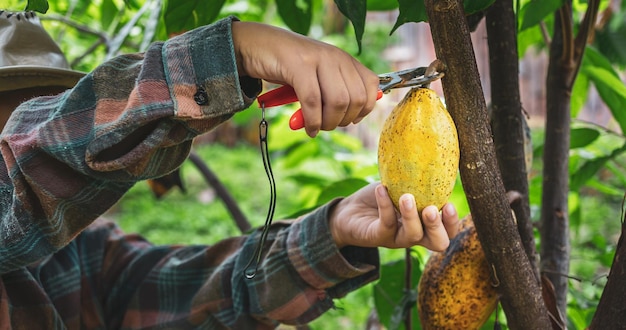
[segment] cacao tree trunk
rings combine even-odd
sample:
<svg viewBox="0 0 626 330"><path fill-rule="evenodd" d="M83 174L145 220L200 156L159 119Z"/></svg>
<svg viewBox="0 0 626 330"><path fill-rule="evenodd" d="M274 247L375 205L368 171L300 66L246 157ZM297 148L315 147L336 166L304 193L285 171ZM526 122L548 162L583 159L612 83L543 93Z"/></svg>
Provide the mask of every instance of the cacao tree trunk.
<svg viewBox="0 0 626 330"><path fill-rule="evenodd" d="M491 100L491 118L496 154L500 171L506 191L515 190L524 196L512 206L516 216L518 230L526 253L530 261L538 283L539 277L532 221L530 215L528 180L524 144L524 136L523 115L519 85L519 61L517 43L517 33L516 18L511 0L496 0L492 6L487 10L486 21L488 37L490 72Z"/></svg>
<svg viewBox="0 0 626 330"><path fill-rule="evenodd" d="M493 282L502 296L501 301L506 314L509 327L513 329L550 329L551 325L532 266L523 248L519 234L513 220L502 180L499 173L491 132L488 122L487 111L471 41L470 34L461 0L425 0L426 7L437 57L447 66L442 82L447 107L457 126L461 153L460 166L461 178L475 224L477 232L487 259L493 270Z"/></svg>
<svg viewBox="0 0 626 330"><path fill-rule="evenodd" d="M554 286L559 310L565 315L568 280L570 251L568 206L569 174L570 118L570 99L572 75L574 67L568 56L564 56L563 51L564 43L572 40L564 41L561 26L563 18L560 12L555 17L553 38L550 49L550 55L546 85L547 89L546 124L545 140L543 158L543 171L541 221L540 231L541 237L541 270L548 278Z"/></svg>
<svg viewBox="0 0 626 330"><path fill-rule="evenodd" d="M587 12L579 28L578 36L574 37L574 29L571 0L566 0L563 5L555 14L553 38L551 42L547 80L546 134L544 146L541 221L540 227L541 243L540 253L541 263L541 270L553 284L557 300L557 305L562 314L566 316L566 309L570 250L568 209L570 125L570 102L573 85L581 64L588 37L593 30L599 5L599 0L589 0Z"/></svg>
<svg viewBox="0 0 626 330"><path fill-rule="evenodd" d="M622 222L621 234L617 244L616 252L613 261L609 276L590 326L589 330L618 329L626 329L626 304L624 304L624 297L626 297L626 243L623 241L626 240L626 224L623 217Z"/></svg>

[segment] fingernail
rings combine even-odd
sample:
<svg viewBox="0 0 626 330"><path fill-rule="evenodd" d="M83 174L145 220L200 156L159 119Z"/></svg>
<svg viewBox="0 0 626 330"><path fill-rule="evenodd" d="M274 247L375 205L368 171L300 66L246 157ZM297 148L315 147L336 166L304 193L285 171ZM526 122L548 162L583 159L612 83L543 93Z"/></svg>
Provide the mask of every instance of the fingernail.
<svg viewBox="0 0 626 330"><path fill-rule="evenodd" d="M357 124L362 121L362 119L365 117L360 117L356 118L353 122L353 124Z"/></svg>
<svg viewBox="0 0 626 330"><path fill-rule="evenodd" d="M436 212L433 211L432 208L428 208L424 213L423 215L424 215L427 221L429 221L434 222L436 219Z"/></svg>
<svg viewBox="0 0 626 330"><path fill-rule="evenodd" d="M320 130L315 130L311 132L308 135L312 138L316 137L318 135L319 131Z"/></svg>
<svg viewBox="0 0 626 330"><path fill-rule="evenodd" d="M456 212L455 208L450 204L449 203L444 206L444 212L446 215L447 216L454 216Z"/></svg>
<svg viewBox="0 0 626 330"><path fill-rule="evenodd" d="M415 206L415 201L412 195L405 195L402 202L405 209L408 210L412 210Z"/></svg>
<svg viewBox="0 0 626 330"><path fill-rule="evenodd" d="M376 193L377 193L379 197L384 198L388 198L388 194L386 188L382 185L378 185L376 189Z"/></svg>

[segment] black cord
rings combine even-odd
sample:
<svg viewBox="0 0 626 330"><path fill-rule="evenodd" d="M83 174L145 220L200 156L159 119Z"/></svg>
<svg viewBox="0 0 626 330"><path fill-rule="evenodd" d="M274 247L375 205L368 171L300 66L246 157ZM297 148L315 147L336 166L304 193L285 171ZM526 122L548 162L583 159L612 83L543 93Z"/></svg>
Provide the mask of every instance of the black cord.
<svg viewBox="0 0 626 330"><path fill-rule="evenodd" d="M259 125L259 129L260 145L264 168L266 172L270 185L270 203L264 226L262 231L261 236L253 256L245 267L244 274L247 279L251 279L255 277L257 272L258 266L261 260L263 249L274 215L276 203L276 186L271 166L268 147L268 129L269 125L265 118L265 107L263 102L261 105L262 115L262 119Z"/></svg>

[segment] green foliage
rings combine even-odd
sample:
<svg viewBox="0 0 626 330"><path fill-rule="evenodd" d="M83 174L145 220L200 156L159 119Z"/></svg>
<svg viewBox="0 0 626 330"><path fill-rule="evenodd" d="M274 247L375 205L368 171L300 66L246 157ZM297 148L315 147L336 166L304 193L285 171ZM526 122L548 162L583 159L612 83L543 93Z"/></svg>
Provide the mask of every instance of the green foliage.
<svg viewBox="0 0 626 330"><path fill-rule="evenodd" d="M47 0L29 0L25 9L25 10L34 11L41 13L46 13L49 8L49 6Z"/></svg>
<svg viewBox="0 0 626 330"><path fill-rule="evenodd" d="M541 22L549 15L550 15L563 5L563 0L533 0L528 2L522 7L520 15L522 19L522 23L520 29L522 31L528 28L535 26Z"/></svg>
<svg viewBox="0 0 626 330"><path fill-rule="evenodd" d="M287 26L292 30L301 34L307 35L311 25L313 6L312 0L276 0L278 12Z"/></svg>

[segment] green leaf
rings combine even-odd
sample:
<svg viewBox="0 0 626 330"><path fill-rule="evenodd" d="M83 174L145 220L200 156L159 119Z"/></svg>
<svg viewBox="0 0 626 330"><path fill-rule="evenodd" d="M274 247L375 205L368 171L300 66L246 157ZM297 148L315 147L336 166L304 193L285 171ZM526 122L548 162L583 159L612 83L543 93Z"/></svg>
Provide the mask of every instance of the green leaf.
<svg viewBox="0 0 626 330"><path fill-rule="evenodd" d="M626 111L623 110L626 109L626 87L622 81L617 77L615 71L600 67L584 66L582 69L594 84L600 96L609 108L614 118L619 124L622 132L626 132Z"/></svg>
<svg viewBox="0 0 626 330"><path fill-rule="evenodd" d="M312 15L312 6L313 8L312 0L276 0L278 12L285 24L293 31L307 36L311 25Z"/></svg>
<svg viewBox="0 0 626 330"><path fill-rule="evenodd" d="M44 14L48 11L49 7L48 1L46 0L28 0L27 5L25 9L27 11L35 11Z"/></svg>
<svg viewBox="0 0 626 330"><path fill-rule="evenodd" d="M495 1L496 0L464 0L464 10L467 15L472 14L476 12L481 11L487 8L492 5Z"/></svg>
<svg viewBox="0 0 626 330"><path fill-rule="evenodd" d="M409 307L412 314L414 329L419 329L419 318L417 314L417 309L413 299L407 299L415 296L415 290L406 291L404 287L405 285L405 271L406 265L404 259L381 265L381 276L379 281L374 287L374 300L377 313L381 322L389 329L394 329L392 326L397 323L397 319L400 318L402 313L407 310L406 307ZM422 273L419 267L419 260L412 255L413 271L412 277L413 279L412 288L417 287L417 283Z"/></svg>
<svg viewBox="0 0 626 330"><path fill-rule="evenodd" d="M571 113L572 118L576 118L578 114L582 109L586 103L589 89L589 80L587 76L581 71L577 76L572 90L571 97L570 101Z"/></svg>
<svg viewBox="0 0 626 330"><path fill-rule="evenodd" d="M604 69L608 71L617 78L619 79L619 75L614 69L611 61L596 49L592 47L587 46L584 53L583 60L583 66L590 67L588 66L595 67L599 67Z"/></svg>
<svg viewBox="0 0 626 330"><path fill-rule="evenodd" d="M386 11L393 10L397 8L398 8L398 1L396 0L371 0L367 1L367 10L370 11Z"/></svg>
<svg viewBox="0 0 626 330"><path fill-rule="evenodd" d="M410 22L427 22L428 18L425 6L422 0L417 1L413 0L398 0L399 8L399 14L393 27L390 34L392 34L398 28L404 24ZM493 4L494 0L464 0L464 9L467 15L486 9Z"/></svg>
<svg viewBox="0 0 626 330"><path fill-rule="evenodd" d="M100 18L100 22L103 29L107 30L114 20L118 14L119 10L113 0L103 0L100 6L100 11L101 15Z"/></svg>
<svg viewBox="0 0 626 330"><path fill-rule="evenodd" d="M600 131L590 128L575 128L571 129L570 138L570 149L579 148L585 147L595 141L600 135Z"/></svg>
<svg viewBox="0 0 626 330"><path fill-rule="evenodd" d="M398 28L404 24L410 22L427 22L428 18L425 6L423 1L405 0L398 0L399 6L399 13L395 23L390 33L391 35Z"/></svg>
<svg viewBox="0 0 626 330"><path fill-rule="evenodd" d="M605 165L609 160L613 159L619 155L626 151L626 143L619 148L613 150L609 155L598 157L586 162L578 169L571 175L570 182L570 191L577 191Z"/></svg>
<svg viewBox="0 0 626 330"><path fill-rule="evenodd" d="M334 0L338 8L342 13L346 17L350 20L354 28L356 39L358 46L358 53L361 54L362 40L365 27L365 22L367 9L366 0Z"/></svg>
<svg viewBox="0 0 626 330"><path fill-rule="evenodd" d="M523 6L521 10L522 22L520 29L522 31L538 24L547 16L555 12L559 8L563 5L563 0L534 0L527 3Z"/></svg>
<svg viewBox="0 0 626 330"><path fill-rule="evenodd" d="M202 0L188 0L184 1L168 0L166 6L164 20L166 27L167 35L182 33L188 31L200 26L210 24L217 18L225 0L206 1Z"/></svg>
<svg viewBox="0 0 626 330"><path fill-rule="evenodd" d="M346 179L334 182L321 191L316 204L320 205L324 204L335 198L340 197L345 197L350 195L369 183L363 179L353 178Z"/></svg>

